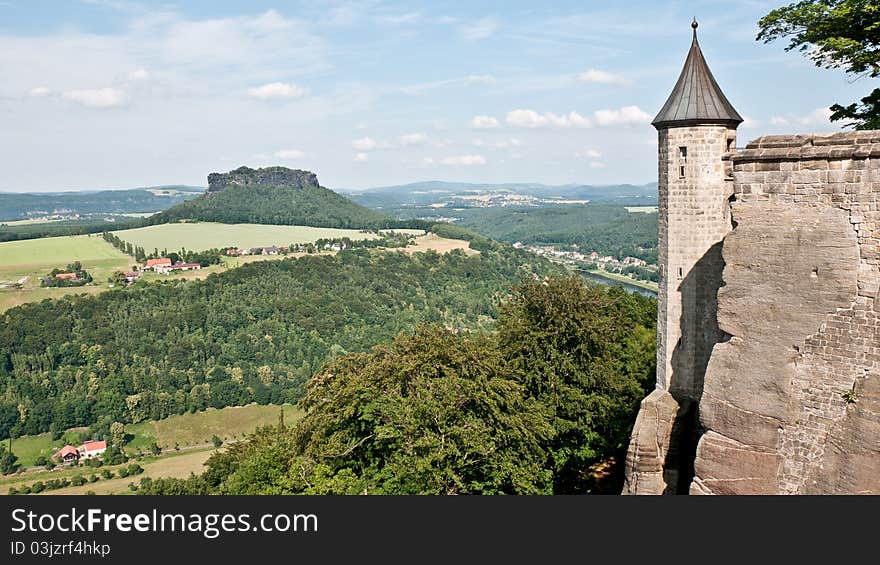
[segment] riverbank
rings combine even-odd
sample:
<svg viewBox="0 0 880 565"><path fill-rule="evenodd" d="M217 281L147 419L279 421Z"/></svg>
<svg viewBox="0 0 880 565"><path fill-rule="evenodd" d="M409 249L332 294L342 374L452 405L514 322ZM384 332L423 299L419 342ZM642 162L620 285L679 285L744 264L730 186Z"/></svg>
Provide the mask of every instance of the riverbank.
<svg viewBox="0 0 880 565"><path fill-rule="evenodd" d="M659 287L656 283L636 280L630 278L626 276L608 272L603 270L588 270L577 267L569 267L573 270L591 279L595 279L597 282L618 283L633 290L637 290L643 294L657 295L659 291Z"/></svg>

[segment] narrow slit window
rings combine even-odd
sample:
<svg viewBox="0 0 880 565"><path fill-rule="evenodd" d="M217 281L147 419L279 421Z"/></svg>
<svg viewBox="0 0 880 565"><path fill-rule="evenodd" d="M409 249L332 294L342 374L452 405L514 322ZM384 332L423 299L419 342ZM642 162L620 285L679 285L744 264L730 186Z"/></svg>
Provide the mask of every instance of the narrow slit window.
<svg viewBox="0 0 880 565"><path fill-rule="evenodd" d="M678 147L679 167L679 177L683 179L686 175L687 151L687 147L683 146Z"/></svg>
<svg viewBox="0 0 880 565"><path fill-rule="evenodd" d="M678 270L678 277L681 278L683 277L683 270L680 266Z"/></svg>

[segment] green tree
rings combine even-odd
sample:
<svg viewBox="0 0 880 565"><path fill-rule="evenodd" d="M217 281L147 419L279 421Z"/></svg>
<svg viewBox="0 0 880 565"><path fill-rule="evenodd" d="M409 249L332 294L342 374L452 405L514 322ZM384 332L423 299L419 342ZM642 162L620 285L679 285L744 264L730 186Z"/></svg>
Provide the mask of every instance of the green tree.
<svg viewBox="0 0 880 565"><path fill-rule="evenodd" d="M848 74L856 78L867 77L874 79L880 77L880 2L869 0L804 0L772 11L760 20L757 40L767 43L784 38L789 40L787 51L796 49L807 55L817 66L827 68L841 68ZM845 105L835 104L829 108L833 111L831 121L849 120L847 124L859 129L880 129L880 88L876 88L858 103Z"/></svg>
<svg viewBox="0 0 880 565"><path fill-rule="evenodd" d="M221 447L223 444L223 440L215 434L211 437L211 441L214 447L217 448Z"/></svg>
<svg viewBox="0 0 880 565"><path fill-rule="evenodd" d="M112 444L120 448L125 445L126 441L126 436L125 427L123 423L119 422L114 422L110 425L109 430Z"/></svg>
<svg viewBox="0 0 880 565"><path fill-rule="evenodd" d="M554 492L558 494L584 493L590 489L593 479L591 467L612 458L619 463L627 443L639 404L655 378L655 306L652 300L619 288L588 284L581 277L572 276L541 282L528 282L514 289L499 318L499 338L501 353L508 362L508 371L551 413L555 435L548 445L548 466L554 475ZM619 478L622 465L616 465Z"/></svg>
<svg viewBox="0 0 880 565"><path fill-rule="evenodd" d="M3 475L14 473L19 469L18 457L13 453L7 449L5 445L0 445L0 473L5 474Z"/></svg>

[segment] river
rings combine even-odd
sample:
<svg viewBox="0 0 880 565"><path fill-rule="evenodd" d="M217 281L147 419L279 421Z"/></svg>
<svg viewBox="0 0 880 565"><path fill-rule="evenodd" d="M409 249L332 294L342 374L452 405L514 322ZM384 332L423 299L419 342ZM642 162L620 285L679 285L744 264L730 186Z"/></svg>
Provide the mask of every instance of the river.
<svg viewBox="0 0 880 565"><path fill-rule="evenodd" d="M630 292L635 292L646 296L657 297L657 292L650 290L628 283L614 280L598 275L586 270L580 269L576 269L585 279L607 285L615 285L622 286Z"/></svg>

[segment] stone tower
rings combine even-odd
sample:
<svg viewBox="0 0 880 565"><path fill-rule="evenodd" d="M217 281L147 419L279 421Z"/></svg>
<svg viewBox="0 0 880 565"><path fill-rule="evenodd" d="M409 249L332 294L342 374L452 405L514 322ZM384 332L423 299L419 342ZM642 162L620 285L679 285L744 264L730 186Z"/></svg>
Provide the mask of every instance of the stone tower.
<svg viewBox="0 0 880 565"><path fill-rule="evenodd" d="M697 40L697 24L694 20L692 43L681 73L667 101L652 123L658 131L659 251L660 274L658 302L657 388L644 402L638 419L650 418L669 428L664 432L657 430L664 438L638 436L643 427L637 421L627 459L627 481L623 492L635 494L686 492L693 470L685 468L695 448L697 418L696 407L700 399L706 367L714 345L726 337L719 329L716 318L717 291L721 284L722 261L721 241L731 229L729 199L733 192L731 171L724 155L736 149L736 129L743 120L724 95L708 67ZM685 439L669 443L670 436ZM652 460L656 463L645 468L645 463ZM652 456L645 451L659 451Z"/></svg>

